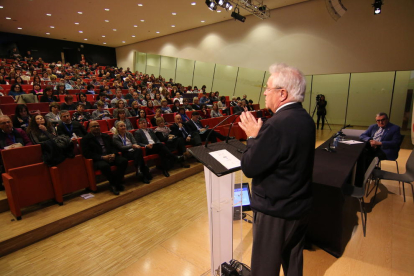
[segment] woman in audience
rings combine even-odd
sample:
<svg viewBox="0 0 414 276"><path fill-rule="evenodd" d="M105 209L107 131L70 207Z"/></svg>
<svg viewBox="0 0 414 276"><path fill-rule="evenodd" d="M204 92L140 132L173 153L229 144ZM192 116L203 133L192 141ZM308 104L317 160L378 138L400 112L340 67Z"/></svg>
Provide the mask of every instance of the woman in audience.
<svg viewBox="0 0 414 276"><path fill-rule="evenodd" d="M31 120L29 126L27 130L27 133L33 144L41 144L46 141L47 141L56 137L56 132L54 128L51 123L41 115L35 115Z"/></svg>
<svg viewBox="0 0 414 276"><path fill-rule="evenodd" d="M147 103L147 107L145 107L146 114L149 115L154 115L155 113L155 109L152 101L150 101Z"/></svg>
<svg viewBox="0 0 414 276"><path fill-rule="evenodd" d="M167 114L172 113L172 111L170 107L168 105L168 101L165 99L161 101L161 110L163 114Z"/></svg>
<svg viewBox="0 0 414 276"><path fill-rule="evenodd" d="M33 86L33 90L30 91L30 93L32 93L34 95L43 95L43 89L41 89L41 87L39 83L35 83Z"/></svg>
<svg viewBox="0 0 414 276"><path fill-rule="evenodd" d="M54 126L61 122L60 115L60 107L59 103L55 102L52 102L49 106L49 108L50 112L45 115L45 119L50 122Z"/></svg>
<svg viewBox="0 0 414 276"><path fill-rule="evenodd" d="M218 104L218 108L224 112L225 114L230 115L230 110L227 106L226 104L226 100L225 96L221 96L223 97L220 97L220 101L218 101L217 106Z"/></svg>
<svg viewBox="0 0 414 276"><path fill-rule="evenodd" d="M73 100L73 96L71 95L66 95L64 99L65 101L65 102L61 104L61 110L76 110L76 105Z"/></svg>
<svg viewBox="0 0 414 276"><path fill-rule="evenodd" d="M180 107L179 110L178 114L181 116L183 124L184 123L185 123L191 119L186 115L184 107Z"/></svg>
<svg viewBox="0 0 414 276"><path fill-rule="evenodd" d="M11 89L8 94L8 95L13 97L15 100L16 102L16 96L17 96L21 95L26 94L22 89L22 87L18 84L13 84L11 87Z"/></svg>
<svg viewBox="0 0 414 276"><path fill-rule="evenodd" d="M252 107L248 105L248 103L246 99L241 100L242 102L242 107L243 109L247 109L249 111L253 111Z"/></svg>
<svg viewBox="0 0 414 276"><path fill-rule="evenodd" d="M137 143L134 137L131 133L127 131L126 123L119 121L115 125L117 132L113 137L113 141L116 148L121 152L123 157L129 160L134 160L134 165L136 169L136 176L142 176L144 183L149 184L152 177L150 173L149 169L145 164L141 148Z"/></svg>
<svg viewBox="0 0 414 276"><path fill-rule="evenodd" d="M93 111L92 114L92 119L95 120L102 120L111 119L112 117L112 116L109 111L105 109L105 103L101 101L96 102L97 110Z"/></svg>
<svg viewBox="0 0 414 276"><path fill-rule="evenodd" d="M92 109L92 105L87 101L87 97L85 93L79 93L78 96L78 104L82 104L84 105L84 109Z"/></svg>
<svg viewBox="0 0 414 276"><path fill-rule="evenodd" d="M73 85L73 89L81 90L86 88L85 87L85 86L82 80L82 79L79 78L75 81L77 82Z"/></svg>
<svg viewBox="0 0 414 276"><path fill-rule="evenodd" d="M139 103L139 102L134 100L131 104L131 107L130 112L131 116L135 117L139 116L139 112L141 109Z"/></svg>
<svg viewBox="0 0 414 276"><path fill-rule="evenodd" d="M8 85L8 83L4 78L4 76L0 74L0 85L3 84L4 85Z"/></svg>
<svg viewBox="0 0 414 276"><path fill-rule="evenodd" d="M74 114L73 112L72 121L77 121L81 123L85 122L83 121L87 121L91 120L91 115L90 113L85 111L84 105L80 103L79 102L76 108L76 112Z"/></svg>
<svg viewBox="0 0 414 276"><path fill-rule="evenodd" d="M114 125L115 125L119 122L124 122L128 131L134 129L134 128L130 120L126 117L125 110L122 109L118 111L117 121L115 121Z"/></svg>
<svg viewBox="0 0 414 276"><path fill-rule="evenodd" d="M193 98L193 102L192 106L193 110L201 110L201 104L199 104L199 99L197 96Z"/></svg>
<svg viewBox="0 0 414 276"><path fill-rule="evenodd" d="M59 83L56 87L56 94L59 95L68 95L68 92L67 92L65 84L60 83L60 85Z"/></svg>
<svg viewBox="0 0 414 276"><path fill-rule="evenodd" d="M40 79L43 81L50 81L50 80L49 76L47 72L44 72L43 75L44 76Z"/></svg>
<svg viewBox="0 0 414 276"><path fill-rule="evenodd" d="M153 126L150 121L147 117L146 112L145 114L145 110L140 110L139 114L139 118L137 120L138 123L139 119L143 118L147 121L148 127L152 127Z"/></svg>
<svg viewBox="0 0 414 276"><path fill-rule="evenodd" d="M212 109L210 113L210 117L213 118L220 117L224 116L220 113L218 106L217 102L216 104L215 102L212 107Z"/></svg>
<svg viewBox="0 0 414 276"><path fill-rule="evenodd" d="M177 112L179 111L180 106L180 102L179 100L175 100L174 102L174 106L172 108L172 112L176 113Z"/></svg>
<svg viewBox="0 0 414 276"><path fill-rule="evenodd" d="M169 95L168 93L165 98L167 100L167 104L172 104L173 103L171 97L170 93Z"/></svg>
<svg viewBox="0 0 414 276"><path fill-rule="evenodd" d="M31 83L32 86L34 83L38 83L41 84L41 77L40 79L39 75L34 75L33 80ZM35 70L34 72L36 72Z"/></svg>
<svg viewBox="0 0 414 276"><path fill-rule="evenodd" d="M158 118L162 118L163 114L162 116L162 112L160 108L158 108L155 113L155 115L151 120L151 124L155 126L156 124L157 126L156 122L157 117Z"/></svg>
<svg viewBox="0 0 414 276"><path fill-rule="evenodd" d="M58 98L57 97L53 95L53 90L51 86L47 86L44 90L43 92L43 96L41 96L40 101L41 102L59 102Z"/></svg>
<svg viewBox="0 0 414 276"><path fill-rule="evenodd" d="M199 112L200 116L202 119L206 119L211 118L209 113L208 113L206 105L202 104L201 107L201 111Z"/></svg>
<svg viewBox="0 0 414 276"><path fill-rule="evenodd" d="M154 100L153 101L153 105L156 106L161 106L161 103L162 99L160 93L156 93L155 96Z"/></svg>
<svg viewBox="0 0 414 276"><path fill-rule="evenodd" d="M12 83L12 79L13 81L16 77L16 75L15 71L10 71L9 75L5 78L7 79L9 83Z"/></svg>
<svg viewBox="0 0 414 276"><path fill-rule="evenodd" d="M145 97L142 101L142 105L144 106L147 106L148 104L148 102L152 102L151 96L148 92L146 95L145 93Z"/></svg>
<svg viewBox="0 0 414 276"><path fill-rule="evenodd" d="M57 78L57 77L53 75L51 76L50 77L51 81L46 84L52 86L55 91L57 86L58 85L61 83L56 80Z"/></svg>
<svg viewBox="0 0 414 276"><path fill-rule="evenodd" d="M31 119L29 115L30 114L28 109L26 105L22 104L18 104L16 107L15 112L15 114L13 118L13 127L16 128L20 128L24 130L27 128L30 122L30 118Z"/></svg>
<svg viewBox="0 0 414 276"><path fill-rule="evenodd" d="M210 104L213 104L213 102L218 101L218 97L217 99L214 92L210 92L209 95L209 97L208 97L210 101Z"/></svg>
<svg viewBox="0 0 414 276"><path fill-rule="evenodd" d="M17 76L15 79L15 84L19 84L21 87L24 83L24 82L22 78L23 77Z"/></svg>
<svg viewBox="0 0 414 276"><path fill-rule="evenodd" d="M122 100L120 100L116 103L116 107L113 111L113 117L116 118L118 117L118 114L119 110L125 110L126 117L131 117L131 115L127 108L126 110L125 103L125 102L122 98Z"/></svg>

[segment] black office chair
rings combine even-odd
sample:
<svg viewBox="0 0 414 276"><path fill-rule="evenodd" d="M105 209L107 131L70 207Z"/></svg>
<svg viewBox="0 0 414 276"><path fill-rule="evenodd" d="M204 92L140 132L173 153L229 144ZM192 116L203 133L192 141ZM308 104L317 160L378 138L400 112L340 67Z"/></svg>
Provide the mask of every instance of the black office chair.
<svg viewBox="0 0 414 276"><path fill-rule="evenodd" d="M344 193L352 197L357 198L360 206L361 218L363 228L364 238L366 235L367 213L364 206L365 205L364 198L365 193L366 185L370 180L371 182L371 176L373 172L379 161L378 157L375 157L372 161L365 173L364 178L364 180L361 187L357 186L353 186L351 185L347 186L349 190L345 190Z"/></svg>
<svg viewBox="0 0 414 276"><path fill-rule="evenodd" d="M377 179L376 183L375 196L374 194L373 204L375 201L375 197L377 193L379 182L379 180L383 179L386 180L393 180L398 181L403 183L403 188L404 202L406 202L405 191L404 183L405 184L406 183L411 185L413 196L414 198L414 191L412 183L410 183L414 181L414 150L413 150L410 155L407 161L406 166L406 173L402 174L389 172L388 171L380 170L375 170L373 176Z"/></svg>

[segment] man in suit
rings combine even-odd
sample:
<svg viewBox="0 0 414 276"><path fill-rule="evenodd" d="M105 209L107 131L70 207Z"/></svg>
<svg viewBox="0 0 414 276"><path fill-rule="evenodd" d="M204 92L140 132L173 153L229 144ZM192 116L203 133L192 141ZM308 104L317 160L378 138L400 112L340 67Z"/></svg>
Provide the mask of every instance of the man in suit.
<svg viewBox="0 0 414 276"><path fill-rule="evenodd" d="M195 132L191 133L191 132L186 125L182 123L182 118L180 114L178 114L174 117L175 123L170 126L171 132L170 134L174 135L177 137L181 137L185 140L185 144L189 145L198 146L202 144L201 138L199 134L200 133Z"/></svg>
<svg viewBox="0 0 414 276"><path fill-rule="evenodd" d="M152 154L159 154L161 158L162 166L162 171L165 176L169 177L170 175L168 171L176 162L184 162L184 157L182 156L178 157L171 153L171 151L167 148L165 144L161 143L155 134L152 129L148 129L148 127L146 119L142 118L138 120L139 128L134 134L136 140L138 145L145 148L147 155Z"/></svg>
<svg viewBox="0 0 414 276"><path fill-rule="evenodd" d="M101 133L99 123L96 121L91 121L89 125L90 132L81 141L81 145L83 156L88 159L93 159L94 169L101 171L104 176L108 179L111 191L116 195L119 195L119 191L124 191L125 187L121 184L128 164L128 160L118 154L118 152L114 145L111 137L105 133ZM117 168L115 172L111 171L111 165L115 165Z"/></svg>
<svg viewBox="0 0 414 276"><path fill-rule="evenodd" d="M63 135L67 136L73 140L75 140L80 137L83 137L88 134L82 124L77 121L72 121L70 115L69 111L65 110L62 110L60 115L61 121L57 126L57 134L59 135Z"/></svg>
<svg viewBox="0 0 414 276"><path fill-rule="evenodd" d="M242 105L242 101L240 99L239 101L238 99L237 104L234 108L233 106L233 114L239 112L244 111L244 109Z"/></svg>
<svg viewBox="0 0 414 276"><path fill-rule="evenodd" d="M380 160L396 160L398 157L398 152L399 154L401 140L400 127L389 122L388 114L382 112L376 115L376 124L371 125L365 132L360 135L360 139L367 142L368 154L368 159L371 159L368 164L371 162L374 157L379 157Z"/></svg>
<svg viewBox="0 0 414 276"><path fill-rule="evenodd" d="M315 126L313 120L302 106L307 83L302 73L298 70L283 64L275 64L270 67L271 75L267 83L267 88L264 92L266 99L266 107L273 111L274 115L263 124L262 119L257 120L250 112L243 112L239 125L248 135L247 146L241 161L242 170L246 176L252 178L252 192L251 207L254 211L253 226L253 240L251 270L252 276L271 276L278 275L282 264L285 275L303 275L303 252L305 236L308 223L312 199L312 177L315 142Z"/></svg>
<svg viewBox="0 0 414 276"><path fill-rule="evenodd" d="M227 138L221 134L210 129L208 129L201 124L199 120L200 114L196 111L195 110L192 114L192 119L187 122L186 123L187 127L190 131L191 136L199 135L202 141L204 141L208 138L206 137L209 136L209 140L212 144L213 143L217 142L217 138L218 138L223 141ZM229 137L229 139L234 139L234 137Z"/></svg>

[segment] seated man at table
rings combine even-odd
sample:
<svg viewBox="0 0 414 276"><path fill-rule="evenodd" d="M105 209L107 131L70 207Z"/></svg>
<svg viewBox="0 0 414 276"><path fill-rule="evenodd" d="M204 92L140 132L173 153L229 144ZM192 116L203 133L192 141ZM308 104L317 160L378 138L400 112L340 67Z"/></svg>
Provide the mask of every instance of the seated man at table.
<svg viewBox="0 0 414 276"><path fill-rule="evenodd" d="M122 182L128 164L128 160L118 154L118 151L114 145L111 137L107 134L101 132L99 123L96 121L91 121L89 125L90 133L85 136L81 141L82 152L85 158L93 160L94 170L100 170L104 176L108 179L112 193L119 196L119 191L124 191L124 187L121 182ZM115 172L111 171L111 165L115 165L117 168Z"/></svg>
<svg viewBox="0 0 414 276"><path fill-rule="evenodd" d="M360 139L367 142L368 152L367 165L371 162L374 157L379 157L380 160L395 160L398 158L398 154L400 147L401 140L400 127L389 122L389 119L386 113L381 112L376 115L376 124L371 125L365 132L360 135Z"/></svg>
<svg viewBox="0 0 414 276"><path fill-rule="evenodd" d="M203 127L199 120L200 114L196 111L195 110L192 114L191 120L190 120L186 123L187 127L191 132L191 136L197 135L198 134L203 142L204 141L208 138L206 137L209 136L209 140L212 144L213 143L217 142L217 138L218 138L223 141L226 140L226 137L219 133L210 129L207 129L207 127ZM234 137L229 137L229 139L234 139Z"/></svg>

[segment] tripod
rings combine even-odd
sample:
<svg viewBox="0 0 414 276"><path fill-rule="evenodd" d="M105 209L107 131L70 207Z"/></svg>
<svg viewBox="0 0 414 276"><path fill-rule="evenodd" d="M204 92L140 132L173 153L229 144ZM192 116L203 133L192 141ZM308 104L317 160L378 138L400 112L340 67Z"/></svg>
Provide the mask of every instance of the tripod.
<svg viewBox="0 0 414 276"><path fill-rule="evenodd" d="M319 103L316 103L312 114L312 119L314 118L315 112L317 108L318 104ZM325 121L328 126L330 130L332 130L330 125L326 117L327 116L323 116ZM323 125L323 122L322 123Z"/></svg>

